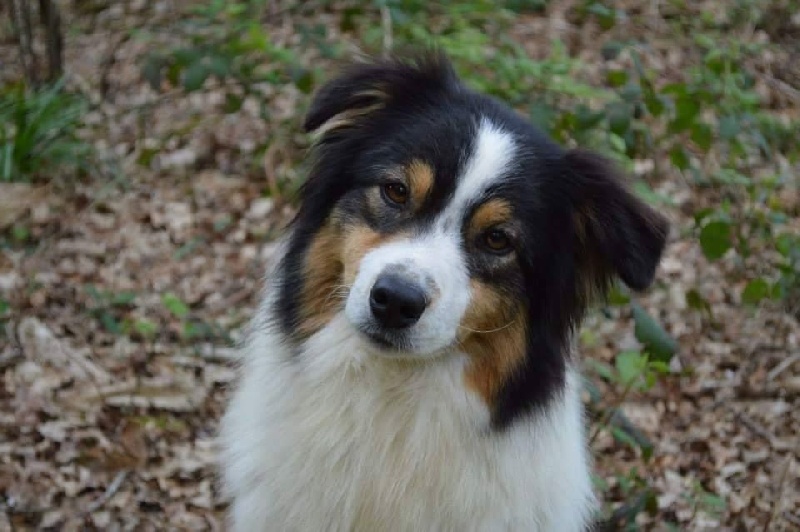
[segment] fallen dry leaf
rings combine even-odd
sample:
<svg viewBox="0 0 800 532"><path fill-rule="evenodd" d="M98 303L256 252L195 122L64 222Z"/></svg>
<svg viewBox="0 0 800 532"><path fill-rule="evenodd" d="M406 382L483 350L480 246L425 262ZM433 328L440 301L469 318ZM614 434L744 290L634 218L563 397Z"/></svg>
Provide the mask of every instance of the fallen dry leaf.
<svg viewBox="0 0 800 532"><path fill-rule="evenodd" d="M0 230L4 230L33 208L40 204L47 196L47 187L38 187L25 183L6 183L4 182L0 184Z"/></svg>

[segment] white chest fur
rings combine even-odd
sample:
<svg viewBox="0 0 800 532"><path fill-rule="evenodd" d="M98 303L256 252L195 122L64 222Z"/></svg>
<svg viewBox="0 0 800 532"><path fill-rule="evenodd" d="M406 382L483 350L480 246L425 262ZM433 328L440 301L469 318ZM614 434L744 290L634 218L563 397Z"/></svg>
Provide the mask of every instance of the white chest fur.
<svg viewBox="0 0 800 532"><path fill-rule="evenodd" d="M256 331L245 353L242 378L222 425L223 466L226 491L231 498L234 529L241 531L496 531L510 530L566 532L584 530L593 507L576 374L571 369L566 390L545 412L518 421L502 433L490 431L488 408L463 385L463 358L455 354L421 365L381 359L365 353L349 325L340 316L309 340L303 353L291 357L275 332Z"/></svg>

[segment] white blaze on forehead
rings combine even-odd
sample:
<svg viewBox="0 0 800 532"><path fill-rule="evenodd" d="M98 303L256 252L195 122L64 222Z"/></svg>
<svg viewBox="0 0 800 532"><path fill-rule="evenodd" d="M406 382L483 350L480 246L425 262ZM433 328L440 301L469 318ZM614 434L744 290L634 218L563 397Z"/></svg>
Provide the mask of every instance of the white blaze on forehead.
<svg viewBox="0 0 800 532"><path fill-rule="evenodd" d="M455 230L459 227L465 211L475 199L479 197L491 185L501 178L506 172L513 159L515 151L515 143L512 135L493 124L484 117L478 125L473 152L470 155L463 173L458 180L454 196L451 202L442 214L440 220L440 227Z"/></svg>

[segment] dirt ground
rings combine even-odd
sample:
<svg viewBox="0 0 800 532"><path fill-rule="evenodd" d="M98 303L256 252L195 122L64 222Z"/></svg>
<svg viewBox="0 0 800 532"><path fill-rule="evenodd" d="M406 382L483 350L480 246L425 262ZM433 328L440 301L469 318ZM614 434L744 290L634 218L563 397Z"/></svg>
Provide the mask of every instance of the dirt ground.
<svg viewBox="0 0 800 532"><path fill-rule="evenodd" d="M55 176L49 184L3 190L16 224L22 220L31 231L31 247L0 249L0 294L12 307L0 353L0 530L53 529L223 529L225 508L216 484L214 432L235 374L230 360L254 307L273 239L292 212L287 203L266 196L277 172L291 172L289 159L271 151L256 169L242 162L273 125L260 119L254 105L229 116L219 111L219 96L212 88L186 97L173 93L155 94L141 78L139 58L155 42L121 38L121 28L152 25L175 15L175 2L121 2L86 13L67 10L66 64L71 83L94 101L85 134L104 157L96 175L75 184ZM655 187L676 204L665 211L674 225L656 288L637 299L677 340L681 349L673 362L675 374L643 396L631 395L621 407L655 445L652 461L603 433L592 443L598 474L608 482L610 503L625 500L622 478L635 468L658 493L655 517L640 516L643 528L659 530L666 519L686 530L762 530L800 530L800 321L776 303L747 308L738 300L742 289L725 278L734 256L709 264L692 233L692 211L718 199L705 196L680 176L667 174ZM597 75L601 42L617 35L648 32L651 51L645 60L666 77L679 73L693 57L679 47L657 12L647 27L622 23L609 32L570 20L571 1L553 2L546 15L521 15L512 33L536 57L545 56L553 38L560 38L585 64L587 81ZM590 315L584 330L591 333L581 356L609 362L622 349L637 346L629 314L618 310ZM800 103L764 82L776 111L797 116ZM276 37L291 40L293 18L279 12L273 21ZM707 314L689 308L684 293L695 287L711 305ZM274 114L292 118L295 95L289 90ZM13 46L0 42L0 63L14 64ZM759 71L776 71L785 57L765 57ZM712 492L725 503L716 513L702 499ZM644 14L662 3L640 3ZM318 14L322 21L339 16L335 12ZM755 31L753 40L774 38ZM295 116L295 133L300 131L301 116Z"/></svg>

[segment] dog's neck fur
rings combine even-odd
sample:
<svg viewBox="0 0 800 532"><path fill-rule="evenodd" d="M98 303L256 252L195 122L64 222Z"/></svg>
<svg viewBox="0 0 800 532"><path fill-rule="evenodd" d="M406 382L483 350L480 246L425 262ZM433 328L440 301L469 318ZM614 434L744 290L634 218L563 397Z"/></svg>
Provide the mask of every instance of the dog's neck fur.
<svg viewBox="0 0 800 532"><path fill-rule="evenodd" d="M584 437L577 371L569 369L566 389L542 411L533 413L500 432L491 431L488 407L463 384L464 357L456 352L422 363L385 359L369 354L343 315L338 315L295 353L277 328L267 325L255 326L245 353L244 379L223 422L223 454L229 495L237 495L232 514L236 530L441 531L502 530L578 531L586 528L593 506ZM268 299L263 310L270 312Z"/></svg>

